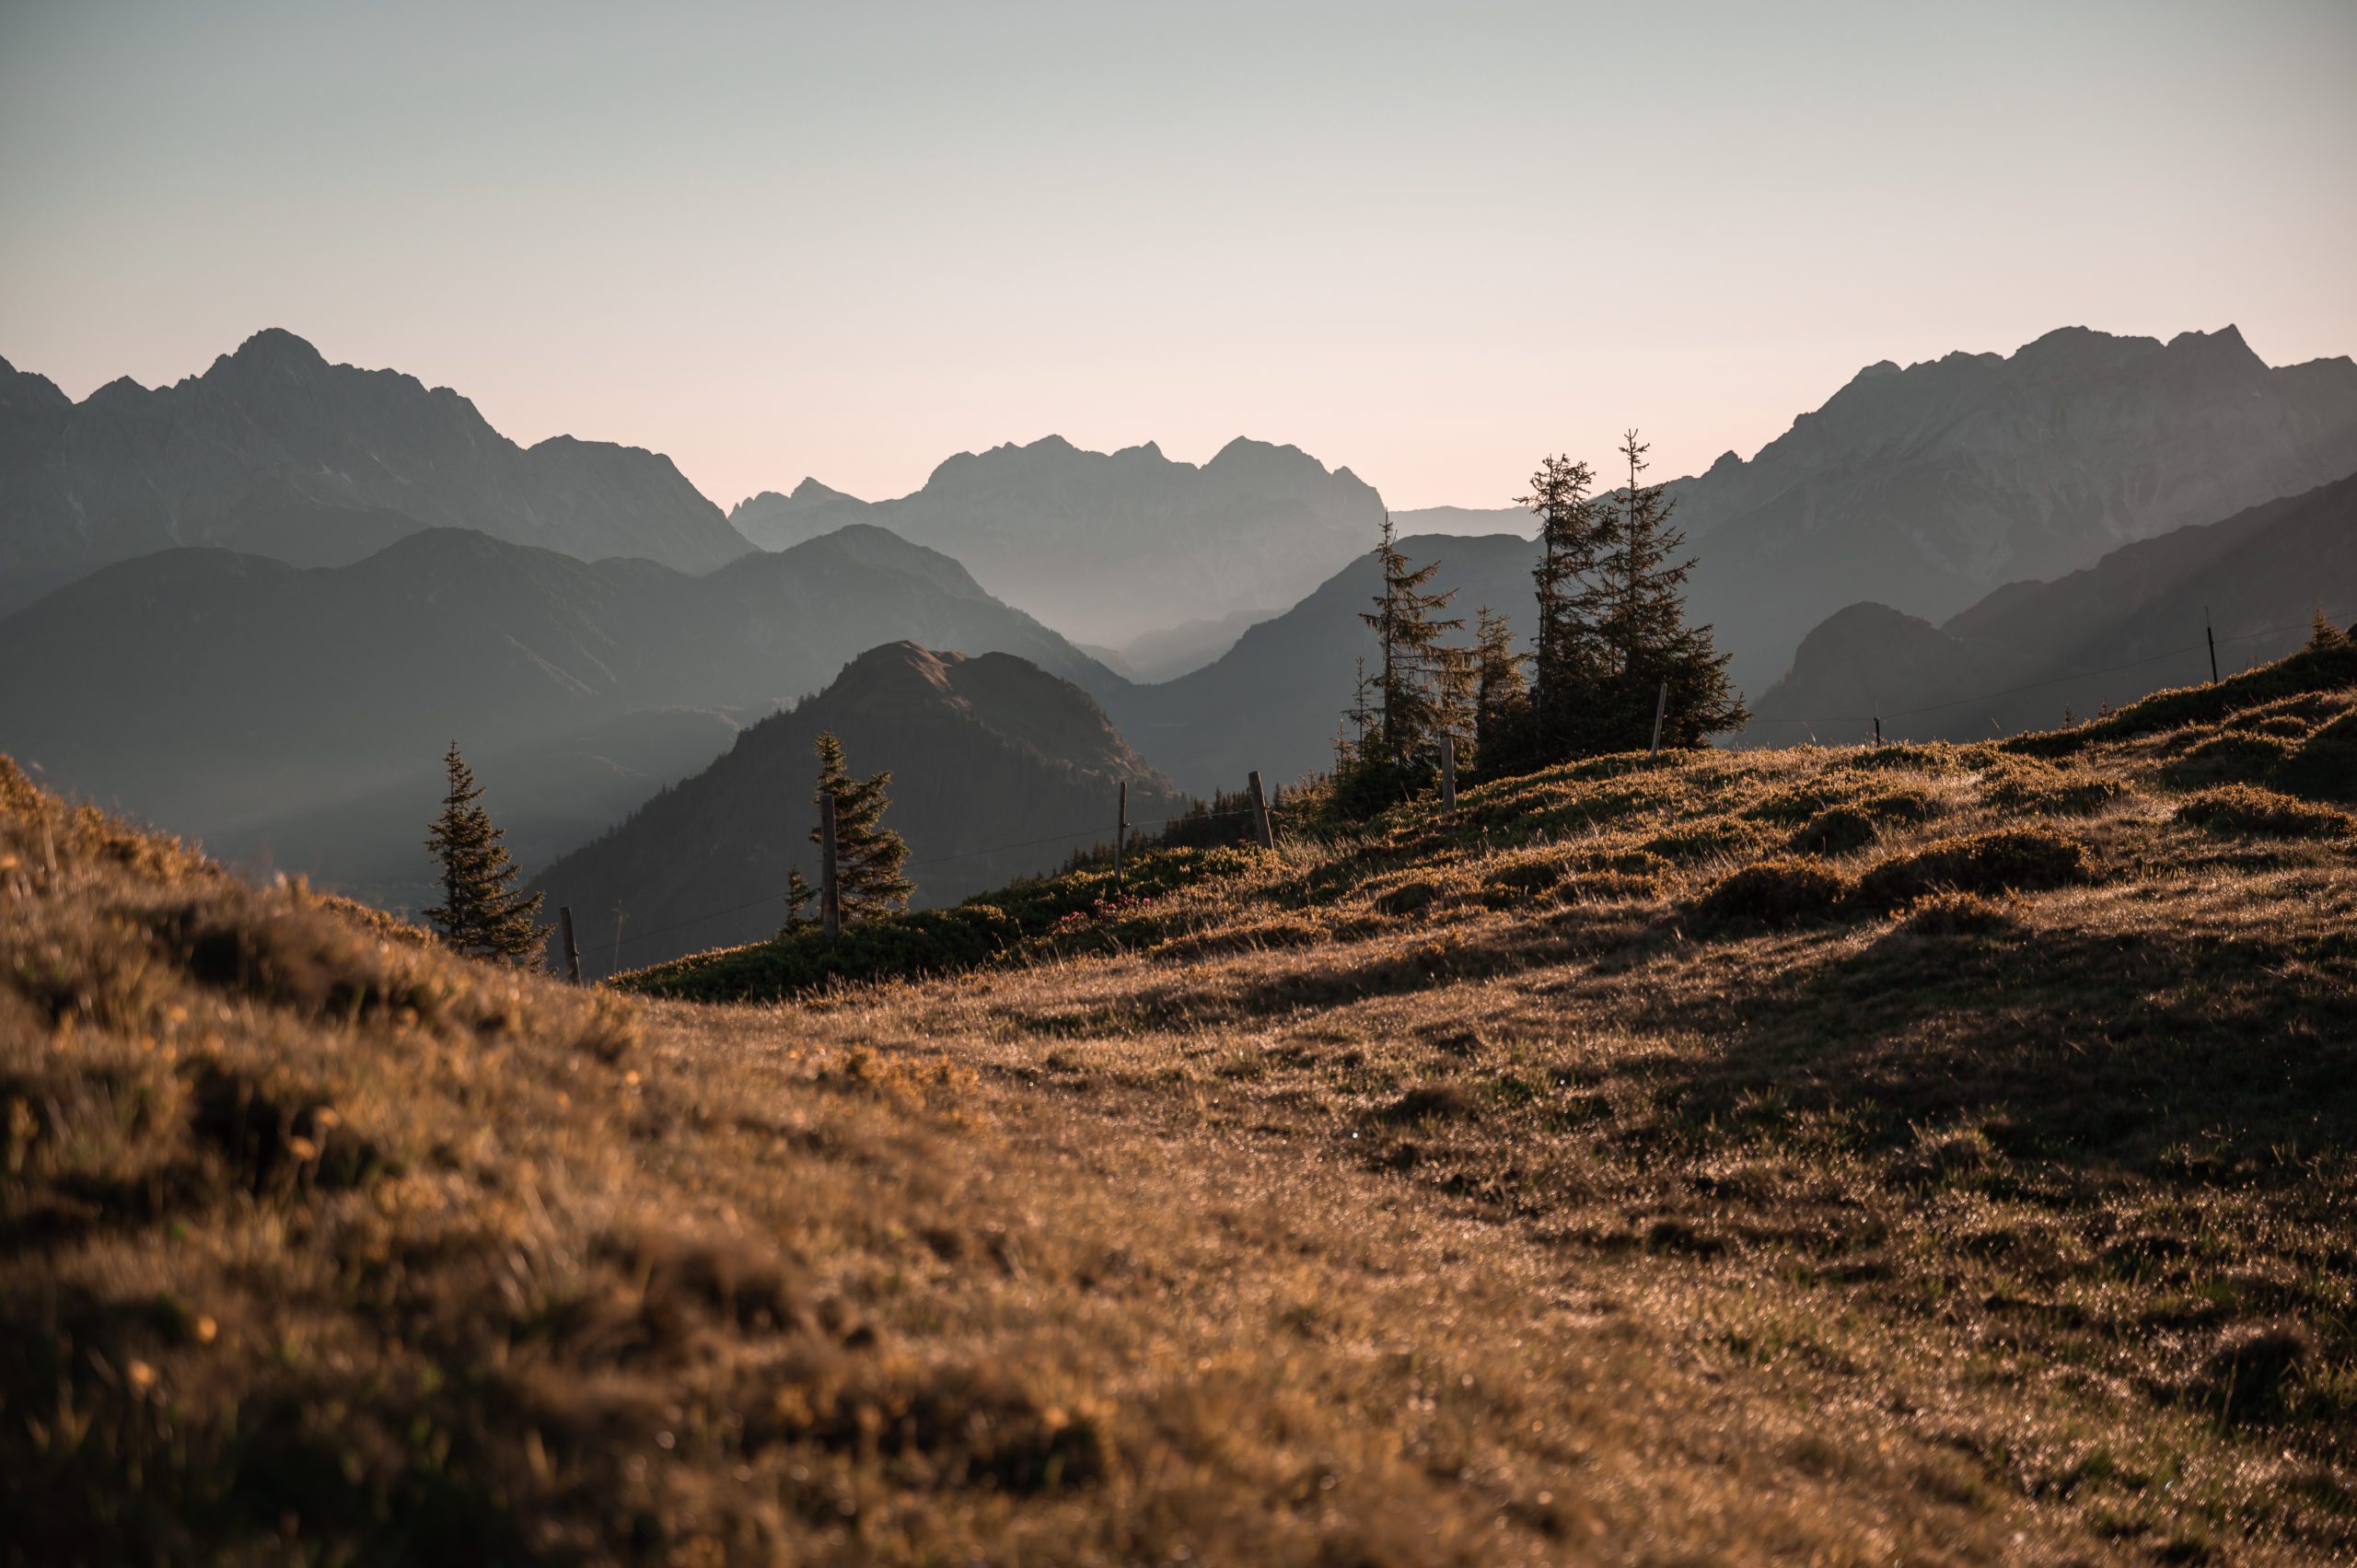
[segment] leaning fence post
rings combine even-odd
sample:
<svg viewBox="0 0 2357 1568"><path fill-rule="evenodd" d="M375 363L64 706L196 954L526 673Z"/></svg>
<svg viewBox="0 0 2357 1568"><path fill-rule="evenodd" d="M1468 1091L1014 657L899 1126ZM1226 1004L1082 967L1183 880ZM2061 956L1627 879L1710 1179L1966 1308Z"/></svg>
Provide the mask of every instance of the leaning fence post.
<svg viewBox="0 0 2357 1568"><path fill-rule="evenodd" d="M830 791L819 793L818 801L821 816L820 830L822 858L821 913L825 935L830 939L839 938L841 931L840 889L838 865L836 796Z"/></svg>
<svg viewBox="0 0 2357 1568"><path fill-rule="evenodd" d="M576 943L573 914L569 906L561 906L558 912L563 952L566 968L566 976L571 984L581 984L580 955Z"/></svg>
<svg viewBox="0 0 2357 1568"><path fill-rule="evenodd" d="M1657 694L1656 709L1653 725L1652 740L1649 756L1657 759L1659 751L1663 726L1666 714L1667 686L1666 679L1660 683Z"/></svg>
<svg viewBox="0 0 2357 1568"><path fill-rule="evenodd" d="M1880 749L1884 743L1882 728L1878 714L1873 717L1874 742L1876 749Z"/></svg>
<svg viewBox="0 0 2357 1568"><path fill-rule="evenodd" d="M1126 780L1118 784L1117 830L1113 860L1113 883L1115 890L1119 891L1121 884L1123 852L1128 826L1126 806Z"/></svg>
<svg viewBox="0 0 2357 1568"><path fill-rule="evenodd" d="M2204 609L2205 625L2205 638L2207 643L2212 680L2213 684L2217 683L2219 677L2215 648L2214 631L2211 619L2209 608L2205 605Z"/></svg>
<svg viewBox="0 0 2357 1568"><path fill-rule="evenodd" d="M1273 836L1260 774L1256 769L1248 773L1248 787L1259 842L1263 849L1273 849Z"/></svg>
<svg viewBox="0 0 2357 1568"><path fill-rule="evenodd" d="M1453 809L1456 805L1457 793L1456 783L1456 749L1453 736L1444 734L1441 738L1442 796L1445 808Z"/></svg>

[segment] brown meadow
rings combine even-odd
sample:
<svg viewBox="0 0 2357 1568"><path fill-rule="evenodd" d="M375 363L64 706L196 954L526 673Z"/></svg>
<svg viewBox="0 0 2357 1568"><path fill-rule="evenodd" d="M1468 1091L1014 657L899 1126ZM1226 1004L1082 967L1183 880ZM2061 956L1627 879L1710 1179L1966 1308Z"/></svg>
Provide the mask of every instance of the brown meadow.
<svg viewBox="0 0 2357 1568"><path fill-rule="evenodd" d="M1608 758L1403 807L1364 829L1319 823L1309 793L1276 851L1146 851L1116 900L1095 865L1009 896L1072 910L940 974L739 1005L633 999L456 959L396 923L293 885L250 889L184 850L0 773L0 1515L13 1561L859 1562L2307 1562L2357 1553L2357 854L2336 767L2357 703L2351 657L2326 651L2019 743ZM638 989L715 992L764 969L744 949L627 978Z"/></svg>

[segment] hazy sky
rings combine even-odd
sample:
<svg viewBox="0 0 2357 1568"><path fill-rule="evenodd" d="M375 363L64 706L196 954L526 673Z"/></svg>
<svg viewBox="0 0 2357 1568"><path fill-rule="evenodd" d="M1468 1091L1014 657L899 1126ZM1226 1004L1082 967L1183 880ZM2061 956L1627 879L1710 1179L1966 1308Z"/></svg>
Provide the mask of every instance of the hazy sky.
<svg viewBox="0 0 2357 1568"><path fill-rule="evenodd" d="M1542 6L1239 5L598 6L578 4L153 5L0 0L0 354L81 395L123 373L151 386L196 372L263 324L291 328L336 358L457 387L518 440L565 432L660 448L720 504L810 474L870 497L907 492L948 452L1054 433L1099 448L1146 441L1198 461L1237 434L1296 444L1376 483L1396 505L1505 504L1544 449L1602 455L1623 424L1645 427L1666 475L1757 448L1869 362L2013 347L2061 323L2158 335L2235 321L2270 363L2357 352L2357 3Z"/></svg>

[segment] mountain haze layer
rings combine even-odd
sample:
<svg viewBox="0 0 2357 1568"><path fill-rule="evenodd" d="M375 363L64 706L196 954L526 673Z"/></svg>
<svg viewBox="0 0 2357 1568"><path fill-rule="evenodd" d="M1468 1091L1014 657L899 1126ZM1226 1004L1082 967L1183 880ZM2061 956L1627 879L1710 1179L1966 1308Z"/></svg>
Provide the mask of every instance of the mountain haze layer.
<svg viewBox="0 0 2357 1568"><path fill-rule="evenodd" d="M720 711L748 722L826 684L856 654L893 633L963 649L1015 652L1059 674L1109 687L1115 679L1051 631L985 595L954 562L872 528L852 528L780 553L753 552L699 577L641 560L585 561L459 529L427 529L350 566L306 569L220 550L168 551L110 566L0 622L0 743L62 787L127 808L180 833L223 837L334 880L381 877L375 860L287 861L273 824L383 792L388 784L429 771L454 738L471 754L579 744L575 738L637 712L679 708ZM383 835L354 827L348 843L375 843ZM505 810L529 814L535 806L508 795ZM413 829L408 810L387 832Z"/></svg>
<svg viewBox="0 0 2357 1568"><path fill-rule="evenodd" d="M522 448L492 428L466 398L398 372L331 364L295 334L273 329L259 332L202 374L154 390L120 378L75 403L45 378L0 363L0 613L114 561L180 546L215 545L308 565L349 564L402 535L435 527L464 528L582 558L637 555L688 572L709 571L752 548L665 457L638 448L559 436Z"/></svg>
<svg viewBox="0 0 2357 1568"><path fill-rule="evenodd" d="M2208 631L2214 630L2222 675L2278 656L2305 641L2315 610L2345 626L2357 618L2357 476L2204 525L2184 528L2109 552L2093 566L2048 582L2011 583L1938 625L1880 603L1850 605L1805 637L1791 672L1761 696L1746 741L1855 740L1868 734L1877 714L1887 737L1966 740L2058 723L2068 708L2084 716L2165 688L2209 679Z"/></svg>
<svg viewBox="0 0 2357 1568"><path fill-rule="evenodd" d="M633 967L716 945L765 938L781 924L789 872L797 868L817 886L814 740L830 729L844 743L848 768L861 778L888 768L894 775L885 823L910 842L920 903L943 904L1059 864L1075 851L1113 837L1118 786L1127 783L1132 820L1153 823L1183 808L1186 799L1125 742L1086 691L1009 654L964 656L900 641L855 658L824 691L749 728L707 769L652 799L621 826L551 866L536 882L550 902L598 914L593 931L610 931L611 911L622 908L623 964ZM585 935L585 965L601 973L610 966L610 951Z"/></svg>
<svg viewBox="0 0 2357 1568"><path fill-rule="evenodd" d="M1152 443L1108 453L1086 451L1052 435L1029 444L958 454L937 466L922 490L897 500L865 503L807 480L790 495L764 493L741 503L730 516L738 531L764 548L782 548L853 519L873 523L957 557L990 592L1076 638L1118 648L1141 633L1294 601L1372 542L1384 511L1379 495L1347 469L1329 470L1298 448L1237 438L1202 465L1170 460Z"/></svg>
<svg viewBox="0 0 2357 1568"><path fill-rule="evenodd" d="M2068 328L2049 333L2009 355L1957 353L1903 369L1887 361L1870 367L1747 463L1730 452L1703 474L1676 482L1677 516L1700 563L1691 586L1695 616L1716 623L1739 684L1757 693L1787 669L1803 633L1842 606L1868 599L1935 620L1954 614L2004 582L2074 572L2119 546L2326 483L2357 469L2357 366L2345 357L2270 368L2232 327L2160 341Z"/></svg>

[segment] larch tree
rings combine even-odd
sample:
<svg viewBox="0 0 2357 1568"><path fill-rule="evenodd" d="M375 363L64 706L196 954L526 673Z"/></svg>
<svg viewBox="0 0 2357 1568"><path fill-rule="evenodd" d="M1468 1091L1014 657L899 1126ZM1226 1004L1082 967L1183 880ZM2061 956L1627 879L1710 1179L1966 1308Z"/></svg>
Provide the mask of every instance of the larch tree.
<svg viewBox="0 0 2357 1568"><path fill-rule="evenodd" d="M909 848L898 833L881 826L881 819L888 805L889 769L860 781L849 775L841 741L831 731L821 731L815 747L820 768L813 797L831 792L835 799L837 875L841 918L847 923L903 909L916 886L902 873ZM822 826L812 828L810 842L823 846Z"/></svg>
<svg viewBox="0 0 2357 1568"><path fill-rule="evenodd" d="M454 739L446 753L447 786L441 813L430 826L426 846L439 864L444 900L424 914L447 945L465 954L519 964L543 954L551 927L537 923L544 894L522 895L514 886L520 874L482 801L482 794Z"/></svg>
<svg viewBox="0 0 2357 1568"><path fill-rule="evenodd" d="M1475 673L1474 764L1482 778L1502 777L1527 761L1532 746L1532 709L1525 668L1527 657L1516 649L1511 625L1504 616L1484 606L1476 611L1476 644L1471 655Z"/></svg>
<svg viewBox="0 0 2357 1568"><path fill-rule="evenodd" d="M1595 476L1589 464L1562 456L1548 456L1532 476L1530 492L1516 502L1539 518L1539 562L1534 569L1538 613L1530 699L1533 759L1541 764L1561 761L1582 749L1581 740L1594 732L1596 703L1608 667L1599 633L1605 594L1596 575L1610 525L1591 494Z"/></svg>
<svg viewBox="0 0 2357 1568"><path fill-rule="evenodd" d="M1374 598L1375 610L1361 613L1361 619L1377 636L1380 663L1375 678L1377 712L1372 740L1379 756L1406 780L1430 766L1446 714L1445 705L1452 691L1449 674L1451 656L1441 639L1463 626L1462 619L1441 616L1455 590L1431 593L1426 587L1438 569L1438 561L1416 567L1398 547L1395 525L1387 512L1376 554L1382 573L1382 590Z"/></svg>
<svg viewBox="0 0 2357 1568"><path fill-rule="evenodd" d="M1597 704L1603 750L1630 749L1647 745L1657 690L1666 682L1667 701L1662 744L1683 748L1701 746L1711 735L1740 726L1749 712L1726 676L1731 656L1715 651L1710 625L1688 626L1685 618L1685 586L1696 561L1683 555L1684 535L1669 521L1673 506L1663 485L1643 483L1646 447L1631 429L1620 448L1630 477L1618 509L1608 508L1608 523L1595 567L1597 636L1610 661Z"/></svg>

